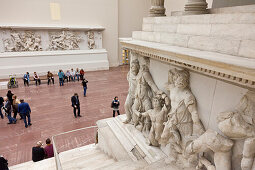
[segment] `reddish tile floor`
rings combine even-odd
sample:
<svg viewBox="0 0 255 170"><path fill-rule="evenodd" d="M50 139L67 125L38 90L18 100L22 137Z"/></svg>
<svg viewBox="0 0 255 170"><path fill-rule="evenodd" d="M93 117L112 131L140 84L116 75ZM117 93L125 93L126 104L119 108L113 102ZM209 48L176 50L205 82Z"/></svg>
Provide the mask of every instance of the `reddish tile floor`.
<svg viewBox="0 0 255 170"><path fill-rule="evenodd" d="M15 89L11 89L14 94L18 96L18 98L24 98L30 105L32 112L31 117L33 125L26 129L22 120L18 120L17 124L7 125L7 118L0 119L0 154L3 154L8 160L10 166L31 160L31 149L39 139L45 143L45 139L59 133L94 125L97 120L113 116L110 104L114 96L119 96L121 105L120 110L122 115L124 112L123 106L127 93L128 87L128 83L126 79L126 75L129 69L129 66L119 66L121 67L111 68L107 71L86 72L85 76L89 81L88 86L87 97L83 97L83 90L80 82L76 82L66 83L62 88L58 84L52 85L43 84L39 86L32 85L29 87L24 87L22 84L22 80L19 80L20 87ZM88 132L84 131L82 136L77 133L79 137L75 138L70 137L70 135L64 135L64 137L58 137L56 142L60 150L64 150L76 147L78 143L88 144L94 136L94 131L90 130ZM81 118L74 118L70 99L74 92L78 92L81 104ZM0 90L0 96L5 96L8 90Z"/></svg>

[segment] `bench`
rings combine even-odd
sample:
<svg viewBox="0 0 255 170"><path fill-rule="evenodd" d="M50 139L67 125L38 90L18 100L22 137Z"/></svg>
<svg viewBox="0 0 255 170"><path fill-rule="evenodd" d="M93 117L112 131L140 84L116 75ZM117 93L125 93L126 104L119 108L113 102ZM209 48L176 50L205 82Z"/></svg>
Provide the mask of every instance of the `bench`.
<svg viewBox="0 0 255 170"><path fill-rule="evenodd" d="M48 80L47 75L42 75L44 76L39 76L41 83L41 84L48 83ZM29 85L35 85L36 83L36 82L32 76L30 79Z"/></svg>

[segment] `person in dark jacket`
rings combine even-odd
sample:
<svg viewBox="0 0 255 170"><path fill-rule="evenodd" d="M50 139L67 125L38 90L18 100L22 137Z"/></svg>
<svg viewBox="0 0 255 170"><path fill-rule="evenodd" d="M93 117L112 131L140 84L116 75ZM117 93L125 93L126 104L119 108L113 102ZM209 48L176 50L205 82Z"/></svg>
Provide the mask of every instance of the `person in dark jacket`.
<svg viewBox="0 0 255 170"><path fill-rule="evenodd" d="M9 170L8 165L8 160L6 159L1 155L0 156L0 170Z"/></svg>
<svg viewBox="0 0 255 170"><path fill-rule="evenodd" d="M117 110L118 115L120 115L119 111L119 107L120 103L117 96L113 99L111 106L113 109L113 117L115 117L115 113Z"/></svg>
<svg viewBox="0 0 255 170"><path fill-rule="evenodd" d="M7 95L6 95L8 99L11 103L12 106L13 103L13 96L14 94L10 91L12 90L8 90Z"/></svg>
<svg viewBox="0 0 255 170"><path fill-rule="evenodd" d="M5 98L6 103L5 104L4 109L7 115L7 117L9 121L10 122L6 124L16 124L16 119L11 116L12 110L12 105L10 101L9 102L8 98Z"/></svg>
<svg viewBox="0 0 255 170"><path fill-rule="evenodd" d="M84 91L84 97L86 97L87 85L88 81L85 79L83 79L82 82L83 87Z"/></svg>
<svg viewBox="0 0 255 170"><path fill-rule="evenodd" d="M24 121L25 125L26 129L27 127L32 125L31 123L31 119L30 117L31 111L30 107L28 103L24 102L24 99L20 99L20 103L21 102L18 106L18 114L19 112L21 116ZM28 118L28 122L27 124L26 116Z"/></svg>
<svg viewBox="0 0 255 170"><path fill-rule="evenodd" d="M35 162L43 160L45 157L45 153L44 148L42 148L43 143L40 141L38 141L35 147L32 148L32 158L33 162Z"/></svg>
<svg viewBox="0 0 255 170"><path fill-rule="evenodd" d="M4 118L4 116L2 112L2 108L4 105L4 101L3 97L0 97L0 115L3 120Z"/></svg>
<svg viewBox="0 0 255 170"><path fill-rule="evenodd" d="M78 110L78 117L81 117L80 112L80 105L79 98L77 93L74 93L74 96L71 97L72 106L73 108L73 112L76 119L77 117L76 110Z"/></svg>

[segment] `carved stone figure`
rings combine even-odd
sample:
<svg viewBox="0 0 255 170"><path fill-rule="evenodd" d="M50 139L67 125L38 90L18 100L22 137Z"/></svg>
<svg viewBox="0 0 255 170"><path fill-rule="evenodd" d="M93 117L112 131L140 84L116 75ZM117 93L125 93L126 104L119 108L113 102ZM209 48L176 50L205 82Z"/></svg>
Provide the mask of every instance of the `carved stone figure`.
<svg viewBox="0 0 255 170"><path fill-rule="evenodd" d="M137 88L137 82L136 80L140 67L138 59L136 59L132 61L130 67L131 67L130 70L127 75L127 79L129 83L129 88L127 97L125 102L124 109L125 107L125 112L127 117L126 121L123 123L133 123L132 118L132 105L134 104L136 88Z"/></svg>
<svg viewBox="0 0 255 170"><path fill-rule="evenodd" d="M218 133L214 131L209 129L203 134L198 138L192 141L186 148L185 153L188 157L191 154L196 154L206 152L210 150L214 152L214 162L215 166L203 156L200 157L198 167L196 168L201 168L204 166L209 170L231 170L231 149L233 145L233 141L222 136Z"/></svg>
<svg viewBox="0 0 255 170"><path fill-rule="evenodd" d="M151 122L149 117L139 117L141 113L145 112L151 109L152 108L151 101L152 96L153 98L153 93L157 94L161 93L160 91L154 82L150 73L147 65L145 61L142 65L140 61L140 68L139 73L137 76L137 86L135 94L135 99L134 103L132 107L133 115L132 119L133 119L135 127L141 131L143 131L147 133L145 134L149 134L150 129L151 125ZM141 59L145 60L145 57Z"/></svg>
<svg viewBox="0 0 255 170"><path fill-rule="evenodd" d="M25 51L38 51L42 50L41 45L41 39L40 35L36 35L34 32L30 31L25 31L24 33L12 32L11 33L11 39L8 39L4 40L5 51L10 52L14 52L14 51L18 52Z"/></svg>
<svg viewBox="0 0 255 170"><path fill-rule="evenodd" d="M79 49L79 43L81 40L81 38L74 33L70 31L63 31L60 33L55 33L51 35L50 36L50 50L74 50Z"/></svg>
<svg viewBox="0 0 255 170"><path fill-rule="evenodd" d="M95 49L95 41L94 32L90 31L87 33L88 41L88 48L91 49Z"/></svg>
<svg viewBox="0 0 255 170"><path fill-rule="evenodd" d="M163 123L167 121L167 114L169 110L170 102L169 98L165 95L167 94L164 94L160 95L156 95L153 99L153 103L152 101L153 107L153 109L151 109L141 114L144 117L148 117L149 115L152 124L148 138L149 142L149 145L158 146L159 146L159 142L161 138L161 134L162 134L164 128L164 124Z"/></svg>
<svg viewBox="0 0 255 170"><path fill-rule="evenodd" d="M243 97L240 102L235 111L229 112L224 112L219 114L217 118L218 120L218 125L219 129L223 132L223 134L232 139L245 139L243 151L243 157L241 163L242 170L250 170L253 166L254 159L255 153L255 99L255 92L253 91L248 91Z"/></svg>
<svg viewBox="0 0 255 170"><path fill-rule="evenodd" d="M162 144L166 144L166 143L170 142L171 153L170 153L168 161L173 162L177 160L178 156L183 154L186 146L191 141L195 139L204 133L204 128L199 118L197 110L196 102L195 98L190 89L189 84L189 72L186 70L180 70L174 69L169 71L168 91L170 91L171 109L168 115L168 120L165 124L165 127L161 137ZM192 156L189 161L193 162Z"/></svg>

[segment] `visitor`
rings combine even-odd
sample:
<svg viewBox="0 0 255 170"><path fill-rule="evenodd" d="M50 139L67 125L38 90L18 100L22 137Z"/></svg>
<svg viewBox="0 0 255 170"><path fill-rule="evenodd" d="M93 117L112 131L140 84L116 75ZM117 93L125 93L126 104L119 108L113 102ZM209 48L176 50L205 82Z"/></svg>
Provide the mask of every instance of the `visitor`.
<svg viewBox="0 0 255 170"><path fill-rule="evenodd" d="M69 81L70 83L71 79L71 74L69 70L68 69L65 75L67 77L65 78L67 81L68 82Z"/></svg>
<svg viewBox="0 0 255 170"><path fill-rule="evenodd" d="M7 95L6 95L8 99L11 103L12 106L13 103L13 96L14 94L10 91L12 90L8 90Z"/></svg>
<svg viewBox="0 0 255 170"><path fill-rule="evenodd" d="M15 120L18 112L18 105L20 104L20 100L18 100L16 95L14 95L13 98L13 111L14 115L13 118L15 118ZM20 115L21 119L22 119L22 118Z"/></svg>
<svg viewBox="0 0 255 170"><path fill-rule="evenodd" d="M59 70L58 74L59 80L59 82L60 86L64 86L64 81L63 83L64 79L64 75L65 76L62 70Z"/></svg>
<svg viewBox="0 0 255 170"><path fill-rule="evenodd" d="M82 80L82 84L84 91L84 97L86 97L87 85L88 81L85 79Z"/></svg>
<svg viewBox="0 0 255 170"><path fill-rule="evenodd" d="M7 115L7 117L9 121L7 124L16 124L16 119L11 116L12 110L12 105L10 101L9 101L7 97L5 97L4 100L6 102L4 108L5 111Z"/></svg>
<svg viewBox="0 0 255 170"><path fill-rule="evenodd" d="M83 80L84 79L84 75L85 73L83 69L81 69L80 72L80 79Z"/></svg>
<svg viewBox="0 0 255 170"><path fill-rule="evenodd" d="M38 141L35 147L32 148L32 158L33 162L35 162L40 161L44 159L45 155L44 149L42 148L43 144L41 141Z"/></svg>
<svg viewBox="0 0 255 170"><path fill-rule="evenodd" d="M52 80L52 84L54 84L54 75L49 71L48 71L47 76L48 82L48 86Z"/></svg>
<svg viewBox="0 0 255 170"><path fill-rule="evenodd" d="M41 81L38 74L35 72L34 73L34 79L36 83L36 87L38 83L40 86L41 82Z"/></svg>
<svg viewBox="0 0 255 170"><path fill-rule="evenodd" d="M0 170L9 170L8 165L8 160L6 159L1 155L0 156Z"/></svg>
<svg viewBox="0 0 255 170"><path fill-rule="evenodd" d="M115 117L115 113L117 110L118 115L120 115L119 111L119 107L120 103L117 96L113 99L113 100L111 104L111 106L113 109L113 117Z"/></svg>
<svg viewBox="0 0 255 170"><path fill-rule="evenodd" d="M72 67L71 72L71 77L72 81L76 82L75 81L75 79L76 73L73 69Z"/></svg>
<svg viewBox="0 0 255 170"><path fill-rule="evenodd" d="M51 141L48 137L48 139L46 139L46 147L44 148L45 154L45 158L49 158L54 157L53 144L52 146Z"/></svg>
<svg viewBox="0 0 255 170"><path fill-rule="evenodd" d="M81 117L80 112L80 106L79 97L77 93L74 93L74 96L71 97L71 100L73 109L74 117L77 118L76 110L78 110L78 117Z"/></svg>
<svg viewBox="0 0 255 170"><path fill-rule="evenodd" d="M1 119L4 119L4 116L2 112L2 109L4 105L4 101L3 97L0 97L0 113Z"/></svg>
<svg viewBox="0 0 255 170"><path fill-rule="evenodd" d="M32 125L31 123L31 119L30 117L31 111L30 107L28 103L24 102L24 99L20 99L20 103L21 102L18 106L18 114L19 112L21 116L24 121L25 125L26 129L27 127ZM26 117L28 119L28 123L26 119Z"/></svg>
<svg viewBox="0 0 255 170"><path fill-rule="evenodd" d="M29 86L29 80L30 82L29 76L29 72L25 72L27 73L23 76L24 84L25 87L26 85Z"/></svg>
<svg viewBox="0 0 255 170"><path fill-rule="evenodd" d="M80 73L79 68L76 68L76 77L79 82L80 78L78 77L80 77Z"/></svg>

